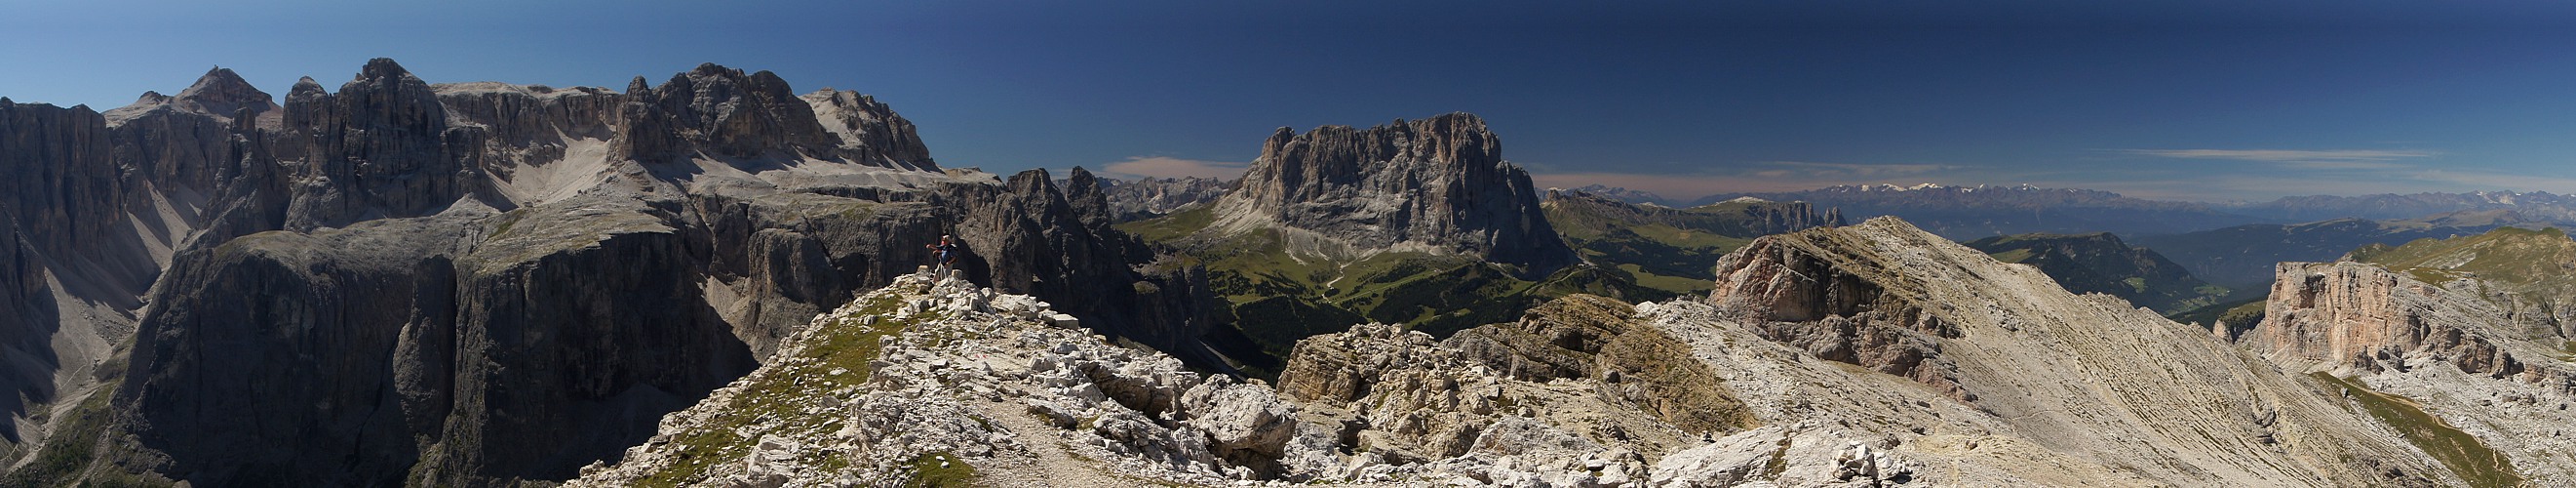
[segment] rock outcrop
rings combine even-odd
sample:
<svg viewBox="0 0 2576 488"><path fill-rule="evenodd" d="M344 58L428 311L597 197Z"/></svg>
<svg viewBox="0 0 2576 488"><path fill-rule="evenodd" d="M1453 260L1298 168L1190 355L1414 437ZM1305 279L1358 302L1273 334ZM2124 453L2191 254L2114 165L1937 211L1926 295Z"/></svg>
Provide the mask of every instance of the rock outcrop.
<svg viewBox="0 0 2576 488"><path fill-rule="evenodd" d="M1172 356L1120 347L1079 327L1077 319L1031 297L978 287L958 274L935 276L925 269L867 294L790 335L771 363L662 421L660 433L632 448L614 465L595 463L567 486L631 486L639 484L891 485L971 475L990 483L1014 486L1098 486L1154 482L1210 485L1238 479L1314 479L1342 468L1330 448L1332 431L1296 421L1299 409L1260 385L1188 371Z"/></svg>
<svg viewBox="0 0 2576 488"><path fill-rule="evenodd" d="M2493 337L2506 331L2484 325L2503 322L2504 312L2473 295L2464 295L2393 273L2376 265L2348 262L2329 263L2282 263L2265 312L2265 320L2245 338L2276 359L2312 361L2371 370L2408 367L2406 359L2420 357L2445 362L2463 371L2500 378L2527 372L2517 352L2529 357L2544 357L2548 354L2514 350L2501 344L2535 342L2540 337Z"/></svg>
<svg viewBox="0 0 2576 488"><path fill-rule="evenodd" d="M2457 471L2482 471L2489 477L2472 481L2483 486L2523 480L2542 485L2564 484L2576 474L2558 455L2576 444L2564 436L2564 427L2576 419L2565 405L2576 404L2576 366L2569 363L2564 345L2570 342L2552 324L2507 310L2515 295L2488 293L2515 285L2465 277L2437 285L2373 264L2347 261L2331 263L2282 263L2261 323L2235 338L2283 367L2349 379L2361 396L2396 395L2390 405L2403 405L2429 435L2471 439L2466 448L2447 452L2427 448Z"/></svg>
<svg viewBox="0 0 2576 488"><path fill-rule="evenodd" d="M1299 134L1282 127L1265 142L1262 153L1235 188L1215 203L1215 213L1223 218L1215 228L1230 230L1282 227L1311 233L1361 252L1394 248L1464 254L1490 262L1521 265L1539 276L1577 261L1569 248L1558 238L1539 207L1539 196L1524 170L1501 160L1500 142L1480 118L1470 114L1453 113L1415 121L1400 121L1367 129L1330 125Z"/></svg>
<svg viewBox="0 0 2576 488"><path fill-rule="evenodd" d="M450 126L448 114L429 85L388 58L369 61L355 80L342 84L336 93L327 93L309 78L290 89L283 107L284 128L276 151L281 165L296 170L296 192L287 209L285 228L295 230L335 227L373 218L428 216L473 191L484 181L480 167L471 160L478 131Z"/></svg>

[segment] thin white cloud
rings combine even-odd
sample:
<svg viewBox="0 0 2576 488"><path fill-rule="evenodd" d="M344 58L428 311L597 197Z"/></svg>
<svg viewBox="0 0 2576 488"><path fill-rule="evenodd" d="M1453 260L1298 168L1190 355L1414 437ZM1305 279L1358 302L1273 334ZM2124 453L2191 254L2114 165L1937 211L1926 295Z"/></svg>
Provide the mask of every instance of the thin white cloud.
<svg viewBox="0 0 2576 488"><path fill-rule="evenodd" d="M2185 159L2212 159L2257 162L2303 169L2334 170L2398 169L2411 167L2398 161L2434 157L2439 153L2427 151L2399 150L2277 150L2267 149L2245 150L2223 149L2118 149L2109 151L2144 156Z"/></svg>
<svg viewBox="0 0 2576 488"><path fill-rule="evenodd" d="M1139 157L1108 163L1103 166L1103 172L1111 175L1130 178L1147 177L1169 178L1190 177L1229 179L1241 177L1248 167L1248 163L1195 160L1166 157Z"/></svg>

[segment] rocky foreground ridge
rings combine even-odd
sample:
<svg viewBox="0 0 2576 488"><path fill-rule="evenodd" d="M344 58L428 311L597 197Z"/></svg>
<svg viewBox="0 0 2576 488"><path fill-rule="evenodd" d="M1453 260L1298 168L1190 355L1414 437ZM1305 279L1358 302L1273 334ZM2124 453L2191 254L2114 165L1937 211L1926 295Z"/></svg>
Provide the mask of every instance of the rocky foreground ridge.
<svg viewBox="0 0 2576 488"><path fill-rule="evenodd" d="M1113 345L1042 302L927 274L907 275L800 330L768 365L662 424L662 430L619 461L586 467L574 486L693 483L759 486L864 485L960 480L1014 486L1302 484L1577 486L2269 486L2468 485L2484 474L2457 471L2381 420L2337 381L2278 369L2258 355L2107 296L2068 294L2031 267L2008 264L1884 217L1859 225L1767 237L1728 258L1729 271L1709 298L1633 304L1580 294L1535 307L1520 320L1463 330L1445 339L1375 323L1302 340L1275 385L1189 371L1167 355Z"/></svg>

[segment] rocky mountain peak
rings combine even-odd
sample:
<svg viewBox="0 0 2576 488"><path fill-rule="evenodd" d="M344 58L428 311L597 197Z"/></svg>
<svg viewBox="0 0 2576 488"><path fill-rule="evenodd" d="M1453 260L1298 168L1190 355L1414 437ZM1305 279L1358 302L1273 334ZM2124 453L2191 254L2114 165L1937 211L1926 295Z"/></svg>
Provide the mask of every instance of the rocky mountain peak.
<svg viewBox="0 0 2576 488"><path fill-rule="evenodd" d="M1575 262L1575 258L1543 216L1537 193L1524 170L1501 159L1499 140L1479 117L1465 113L1452 113L1414 121L1401 120L1367 129L1327 125L1299 135L1283 127L1269 138L1238 188L1217 203L1233 229L1272 223L1314 232L1364 250L1403 247L1476 255L1490 261L1522 265L1541 272Z"/></svg>
<svg viewBox="0 0 2576 488"><path fill-rule="evenodd" d="M271 95L252 86L229 69L217 67L200 77L194 84L174 95L166 95L156 91L147 91L133 103L110 111L106 115L112 125L119 125L153 111L165 108L174 108L184 112L204 115L228 123L237 116L257 118L271 113L278 107Z"/></svg>
<svg viewBox="0 0 2576 488"><path fill-rule="evenodd" d="M837 146L818 120L812 107L794 94L786 82L767 70L748 74L741 70L707 63L673 77L653 90L630 93L667 116L682 141L699 145L715 155L748 158L783 149L814 154L828 153Z"/></svg>
<svg viewBox="0 0 2576 488"><path fill-rule="evenodd" d="M215 67L199 78L194 84L178 93L173 101L181 109L228 119L237 115L244 109L250 110L253 117L277 107L271 95L253 86L230 69Z"/></svg>
<svg viewBox="0 0 2576 488"><path fill-rule="evenodd" d="M936 171L940 168L932 161L913 124L895 113L890 106L858 92L826 88L801 97L819 119L824 130L840 138L839 152L842 157L889 167Z"/></svg>

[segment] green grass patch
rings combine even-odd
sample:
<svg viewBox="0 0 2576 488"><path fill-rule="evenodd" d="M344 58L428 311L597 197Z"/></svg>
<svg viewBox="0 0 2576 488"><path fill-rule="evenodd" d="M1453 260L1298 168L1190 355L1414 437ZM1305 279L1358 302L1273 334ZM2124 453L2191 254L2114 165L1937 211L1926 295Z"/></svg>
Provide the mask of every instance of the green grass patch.
<svg viewBox="0 0 2576 488"><path fill-rule="evenodd" d="M1634 264L1619 264L1617 268L1630 274L1638 285L1679 294L1703 294L1714 288L1713 279L1703 279L1655 274L1644 270L1641 266Z"/></svg>
<svg viewBox="0 0 2576 488"><path fill-rule="evenodd" d="M524 219L532 211L522 208L503 213L499 218L500 220L491 234L489 238L496 239L508 235L520 221Z"/></svg>
<svg viewBox="0 0 2576 488"><path fill-rule="evenodd" d="M2026 261L2034 256L2035 252L2032 249L2026 248L2008 250L2003 252L1990 254L1992 258L2000 262L2009 263L2020 263Z"/></svg>
<svg viewBox="0 0 2576 488"><path fill-rule="evenodd" d="M917 475L903 486L909 487L932 488L973 486L973 482L981 476L972 466L948 452L938 452L921 456L906 464Z"/></svg>
<svg viewBox="0 0 2576 488"><path fill-rule="evenodd" d="M866 381L873 369L868 364L879 356L882 341L921 321L938 320L933 314L917 315L907 321L894 321L890 315L905 302L896 295L870 298L857 317L874 316L882 318L875 325L862 325L855 316L826 326L826 333L794 358L779 358L768 372L731 399L713 425L703 425L673 440L673 462L665 469L636 480L637 486L660 487L691 486L705 482L708 467L738 459L749 453L760 436L773 432L817 433L838 428L839 418L805 415L798 400L811 399L822 393L857 387Z"/></svg>
<svg viewBox="0 0 2576 488"><path fill-rule="evenodd" d="M1197 207L1161 217L1118 224L1114 228L1150 242L1171 242L1195 234L1214 222L1214 213L1210 205L1199 205Z"/></svg>
<svg viewBox="0 0 2576 488"><path fill-rule="evenodd" d="M2524 481L2516 472L2507 458L2484 445L2476 438L2423 411L2416 403L2408 399L2371 390L2354 381L2318 371L2311 376L2339 387L2373 417L2397 430L2410 442L2431 455L2475 488L2520 486Z"/></svg>
<svg viewBox="0 0 2576 488"><path fill-rule="evenodd" d="M0 487L73 486L97 457L98 449L109 423L109 402L116 387L113 381L102 386L61 418L53 419L52 430L33 460L0 478ZM102 484L93 481L82 486L98 486Z"/></svg>
<svg viewBox="0 0 2576 488"><path fill-rule="evenodd" d="M2510 227L2502 227L2481 234L2439 239L2420 239L2397 246L2369 246L2353 251L2350 256L2355 261L2377 264L2425 283L2440 285L2460 278L2473 278L2514 291L2549 296L2565 296L2576 293L2576 242L2557 229L2534 230Z"/></svg>

